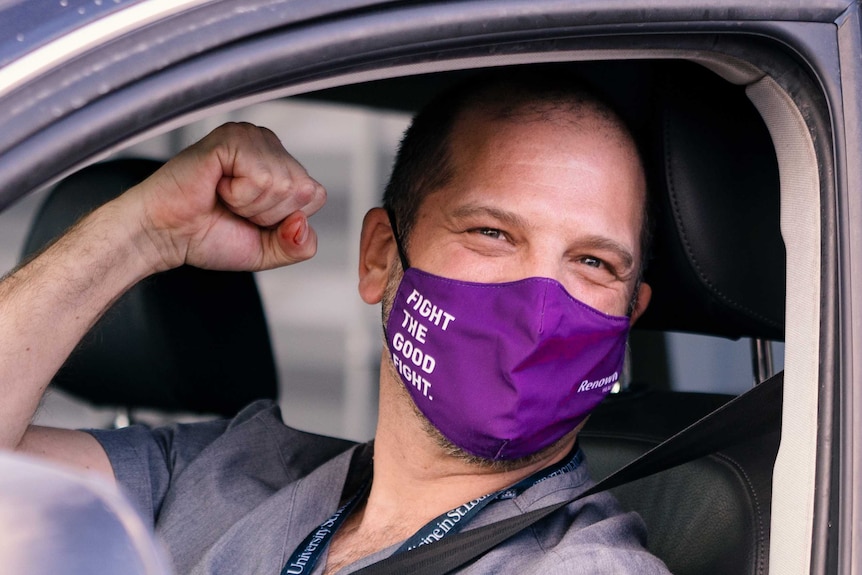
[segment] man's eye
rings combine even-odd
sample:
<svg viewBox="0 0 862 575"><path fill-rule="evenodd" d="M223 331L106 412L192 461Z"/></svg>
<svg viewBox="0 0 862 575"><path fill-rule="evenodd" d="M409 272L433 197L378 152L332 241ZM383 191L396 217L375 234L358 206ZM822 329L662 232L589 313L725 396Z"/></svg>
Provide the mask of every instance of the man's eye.
<svg viewBox="0 0 862 575"><path fill-rule="evenodd" d="M492 239L501 239L505 236L501 230L492 228L477 228L476 232L484 236L488 237Z"/></svg>
<svg viewBox="0 0 862 575"><path fill-rule="evenodd" d="M585 256L581 258L581 262L591 267L598 268L602 267L603 263L600 259L593 257L589 256Z"/></svg>

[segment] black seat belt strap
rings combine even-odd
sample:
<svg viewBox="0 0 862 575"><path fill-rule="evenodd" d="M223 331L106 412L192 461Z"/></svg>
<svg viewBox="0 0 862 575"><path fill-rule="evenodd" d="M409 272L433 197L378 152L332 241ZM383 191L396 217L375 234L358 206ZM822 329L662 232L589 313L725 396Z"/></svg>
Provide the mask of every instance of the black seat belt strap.
<svg viewBox="0 0 862 575"><path fill-rule="evenodd" d="M442 540L395 555L356 571L354 575L392 575L408 573L412 575L442 575L469 563L502 542L557 510L584 497L660 472L777 429L780 425L784 372L780 372L669 438L574 498L484 526L452 535Z"/></svg>

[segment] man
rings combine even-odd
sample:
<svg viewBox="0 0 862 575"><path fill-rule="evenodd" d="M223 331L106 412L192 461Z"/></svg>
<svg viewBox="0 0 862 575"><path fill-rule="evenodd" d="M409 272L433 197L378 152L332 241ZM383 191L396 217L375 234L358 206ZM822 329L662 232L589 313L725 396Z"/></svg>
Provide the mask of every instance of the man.
<svg viewBox="0 0 862 575"><path fill-rule="evenodd" d="M152 431L135 427L115 432L80 432L27 427L46 384L84 333L124 290L149 274L185 263L215 269L262 269L299 262L314 255L317 237L306 219L324 205L325 191L284 151L273 133L245 125L225 125L176 157L150 179L90 215L44 253L0 284L0 391L3 395L0 436L5 447L38 454L117 478L146 515L152 516L179 572L347 573L405 549L571 497L589 484L576 436L586 416L618 377L628 325L644 311L651 291L639 278L646 234L644 173L634 142L617 115L579 86L527 76L520 78L482 78L442 96L417 118L406 135L381 209L372 209L365 218L360 245L359 294L369 304L383 303L385 347L381 360L379 420L373 448L306 434L283 426L276 407L261 401L231 420ZM609 495L598 495L573 505L483 556L464 572L665 573L664 565L643 549L643 527L636 517L620 512Z"/></svg>

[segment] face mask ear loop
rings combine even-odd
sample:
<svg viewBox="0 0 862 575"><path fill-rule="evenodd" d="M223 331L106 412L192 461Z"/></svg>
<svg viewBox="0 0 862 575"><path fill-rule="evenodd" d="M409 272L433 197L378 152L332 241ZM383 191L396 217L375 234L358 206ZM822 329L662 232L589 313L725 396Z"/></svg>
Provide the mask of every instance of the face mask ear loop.
<svg viewBox="0 0 862 575"><path fill-rule="evenodd" d="M391 210L387 209L387 213L393 233L398 253L401 263L403 271L406 271L410 266L401 242L400 236L394 214Z"/></svg>

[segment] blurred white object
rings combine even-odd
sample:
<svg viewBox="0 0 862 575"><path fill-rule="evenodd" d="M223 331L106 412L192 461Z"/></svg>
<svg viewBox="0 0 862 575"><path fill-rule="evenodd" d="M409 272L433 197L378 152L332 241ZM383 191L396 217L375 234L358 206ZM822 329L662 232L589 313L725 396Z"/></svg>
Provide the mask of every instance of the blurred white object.
<svg viewBox="0 0 862 575"><path fill-rule="evenodd" d="M44 575L60 573L71 575L95 575L123 573L129 575L169 575L171 570L165 557L131 504L114 485L94 475L80 473L37 460L9 453L0 453L0 564L5 575Z"/></svg>

